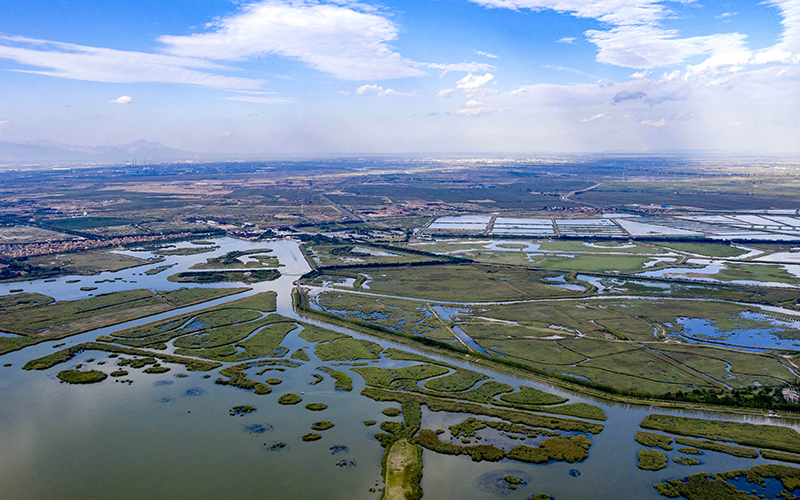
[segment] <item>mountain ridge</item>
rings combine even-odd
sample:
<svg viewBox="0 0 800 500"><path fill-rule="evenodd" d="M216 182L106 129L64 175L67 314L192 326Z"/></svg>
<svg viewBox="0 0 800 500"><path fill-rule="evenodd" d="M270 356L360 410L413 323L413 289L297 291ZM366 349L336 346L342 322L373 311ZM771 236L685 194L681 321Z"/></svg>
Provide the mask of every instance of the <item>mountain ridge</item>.
<svg viewBox="0 0 800 500"><path fill-rule="evenodd" d="M42 140L30 143L19 143L4 141L0 141L0 164L56 164L63 163L67 164L84 163L120 163L152 161L157 162L170 160L199 159L202 155L166 146L160 143L148 141L142 139L133 142L124 144L94 146L66 144L46 140Z"/></svg>

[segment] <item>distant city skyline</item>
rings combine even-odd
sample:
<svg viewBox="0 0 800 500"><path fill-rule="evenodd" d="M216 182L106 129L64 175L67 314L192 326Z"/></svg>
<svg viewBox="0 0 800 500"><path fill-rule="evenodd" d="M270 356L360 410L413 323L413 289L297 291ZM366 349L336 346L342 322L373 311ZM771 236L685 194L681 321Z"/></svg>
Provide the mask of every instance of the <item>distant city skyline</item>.
<svg viewBox="0 0 800 500"><path fill-rule="evenodd" d="M95 146L147 140L188 151L231 155L267 154L442 153L631 152L701 150L740 153L798 153L800 144L800 0L736 1L674 0L528 0L348 1L278 0L256 1L121 0L117 2L32 0L4 5L0 24L0 142L51 141Z"/></svg>

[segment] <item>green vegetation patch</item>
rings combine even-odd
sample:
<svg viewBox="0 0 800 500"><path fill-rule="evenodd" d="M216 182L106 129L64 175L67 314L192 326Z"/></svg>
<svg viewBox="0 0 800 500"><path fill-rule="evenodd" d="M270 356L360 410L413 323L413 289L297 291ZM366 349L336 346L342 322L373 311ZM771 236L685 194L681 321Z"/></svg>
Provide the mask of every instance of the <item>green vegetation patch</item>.
<svg viewBox="0 0 800 500"><path fill-rule="evenodd" d="M659 447L668 451L673 449L670 445L674 440L670 437L638 430L635 437L636 442L644 446L651 447Z"/></svg>
<svg viewBox="0 0 800 500"><path fill-rule="evenodd" d="M292 393L287 393L279 397L278 403L284 405L295 405L301 402L302 398L296 394Z"/></svg>
<svg viewBox="0 0 800 500"><path fill-rule="evenodd" d="M316 343L323 342L331 342L338 339L349 338L348 335L340 333L313 325L303 325L304 329L299 334L300 337L305 340Z"/></svg>
<svg viewBox="0 0 800 500"><path fill-rule="evenodd" d="M282 380L277 378L268 378L265 382L271 385L278 385L282 383Z"/></svg>
<svg viewBox="0 0 800 500"><path fill-rule="evenodd" d="M311 425L311 429L315 431L324 431L334 427L333 423L329 421L317 421L319 422L315 422Z"/></svg>
<svg viewBox="0 0 800 500"><path fill-rule="evenodd" d="M24 309L39 307L54 303L56 301L51 297L37 293L18 293L16 294L0 296L0 313L4 313Z"/></svg>
<svg viewBox="0 0 800 500"><path fill-rule="evenodd" d="M168 280L172 282L206 284L211 283L234 282L248 284L252 284L265 281L271 281L280 277L280 273L276 270L272 269L261 269L250 271L219 271L197 272L182 272L169 276Z"/></svg>
<svg viewBox="0 0 800 500"><path fill-rule="evenodd" d="M221 367L220 363L191 359L172 355L156 353L109 344L94 342L85 342L56 352L46 356L29 361L22 368L26 370L43 370L48 369L58 364L71 360L78 354L86 350L100 351L138 356L155 357L165 362L184 365L190 371L207 371Z"/></svg>
<svg viewBox="0 0 800 500"><path fill-rule="evenodd" d="M161 374L169 372L171 370L169 367L163 366L152 366L154 367L149 367L143 370L144 373L151 374Z"/></svg>
<svg viewBox="0 0 800 500"><path fill-rule="evenodd" d="M322 403L310 403L306 405L304 407L310 411L322 411L326 409L327 409L327 405Z"/></svg>
<svg viewBox="0 0 800 500"><path fill-rule="evenodd" d="M444 392L459 392L467 390L474 386L478 382L489 378L487 375L469 370L457 368L455 372L446 376L426 381L424 385L429 389Z"/></svg>
<svg viewBox="0 0 800 500"><path fill-rule="evenodd" d="M564 461L571 463L585 460L588 456L587 451L591 445L587 437L582 435L578 435L567 438L561 437L555 437L549 438L541 442L539 447L547 452L550 458L557 461Z"/></svg>
<svg viewBox="0 0 800 500"><path fill-rule="evenodd" d="M674 463L675 463L688 466L695 466L700 464L701 463L697 460L693 458L689 457L676 457L673 459Z"/></svg>
<svg viewBox="0 0 800 500"><path fill-rule="evenodd" d="M227 303L223 305L154 322L138 327L131 328L114 333L113 336L128 339L139 339L141 343L167 341L177 336L184 335L196 331L207 330L249 321L261 317L257 311L266 312L274 311L276 307L276 292L264 292ZM245 288L237 288L241 292L249 289Z"/></svg>
<svg viewBox="0 0 800 500"><path fill-rule="evenodd" d="M551 286L542 281L542 278L557 276L556 273L529 270L522 268L506 268L478 265L438 265L403 267L370 267L369 272L372 279L369 284L370 291L381 294L392 295L400 295L416 298L449 301L471 301L510 300L543 297L580 295L574 292Z"/></svg>
<svg viewBox="0 0 800 500"><path fill-rule="evenodd" d="M507 453L503 450L492 445L483 445L463 446L441 441L438 437L437 433L429 429L421 429L414 441L427 449L438 453L454 455L469 455L473 461L498 461L504 458L531 463L545 463L551 461L566 461L570 463L586 460L590 442L585 436L573 436L569 438L555 437L544 440L538 448L521 445L513 448Z"/></svg>
<svg viewBox="0 0 800 500"><path fill-rule="evenodd" d="M436 376L439 376L449 372L448 368L439 365L421 364L401 368L393 369L377 367L357 367L352 369L365 379L367 385L385 388L391 388L394 381L406 379L417 381Z"/></svg>
<svg viewBox="0 0 800 500"><path fill-rule="evenodd" d="M106 379L107 375L100 371L95 370L83 371L72 369L74 370L65 370L58 373L57 376L61 381L71 384L91 384L100 382Z"/></svg>
<svg viewBox="0 0 800 500"><path fill-rule="evenodd" d="M309 433L302 436L302 440L305 442L310 442L319 440L323 437L320 434L316 433Z"/></svg>
<svg viewBox="0 0 800 500"><path fill-rule="evenodd" d="M219 373L228 379L220 377L215 380L215 383L221 385L228 385L248 390L253 390L258 395L265 395L271 393L271 388L267 385L250 379L244 374L244 370L250 367L246 364L242 364L222 369Z"/></svg>
<svg viewBox="0 0 800 500"><path fill-rule="evenodd" d="M257 329L272 323L278 318L272 318L269 317L256 321L217 327L202 331L193 335L184 336L175 340L174 345L179 348L186 349L208 349L237 342L249 336Z"/></svg>
<svg viewBox="0 0 800 500"><path fill-rule="evenodd" d="M561 255L535 255L532 265L539 268L567 271L600 272L634 272L644 270L644 264L654 259L650 256L622 255L591 254L593 255L577 255L568 257Z"/></svg>
<svg viewBox="0 0 800 500"><path fill-rule="evenodd" d="M303 361L310 361L310 359L306 353L304 349L301 348L297 350L289 357L292 359Z"/></svg>
<svg viewBox="0 0 800 500"><path fill-rule="evenodd" d="M392 417L396 417L400 415L401 413L401 409L396 407L387 407L382 410L382 413L387 416Z"/></svg>
<svg viewBox="0 0 800 500"><path fill-rule="evenodd" d="M177 263L172 263L174 264L169 264L155 267L147 270L144 273L149 276L158 274L167 270L177 265Z"/></svg>
<svg viewBox="0 0 800 500"><path fill-rule="evenodd" d="M270 268L279 267L278 259L274 256L262 255L258 255L272 252L271 249L266 248L264 249L255 249L240 251L232 251L218 257L208 258L206 263L199 263L190 267L190 269L235 269ZM250 260L245 263L238 258L253 255L255 260Z"/></svg>
<svg viewBox="0 0 800 500"><path fill-rule="evenodd" d="M510 436L512 434L534 438L540 435L553 436L558 436L558 434L548 431L510 423L501 421L490 421L477 419L469 416L466 420L458 424L453 425L449 427L451 434L455 438L471 438L475 436L478 431L484 428L489 427L505 433Z"/></svg>
<svg viewBox="0 0 800 500"><path fill-rule="evenodd" d="M420 486L423 466L422 457L422 451L420 447L411 443L407 439L403 438L394 442L383 457L385 490L382 498L389 500L417 500L422 497L422 490Z"/></svg>
<svg viewBox="0 0 800 500"><path fill-rule="evenodd" d="M600 407L581 402L577 402L558 406L536 407L529 407L515 406L516 408L531 409L547 413L565 415L602 421L608 419L605 413Z"/></svg>
<svg viewBox="0 0 800 500"><path fill-rule="evenodd" d="M796 463L800 464L800 455L797 455L786 453L769 450L761 450L761 455L764 459L781 461L785 462Z"/></svg>
<svg viewBox="0 0 800 500"><path fill-rule="evenodd" d="M348 337L346 338L340 338L329 342L316 344L315 353L321 361L351 361L365 359L379 359L383 348L379 345L373 342Z"/></svg>
<svg viewBox="0 0 800 500"><path fill-rule="evenodd" d="M705 440L697 440L679 437L675 439L676 443L681 445L690 446L696 448L723 453L738 457L754 459L758 457L758 452L755 450L747 448L742 448L723 444Z"/></svg>
<svg viewBox="0 0 800 500"><path fill-rule="evenodd" d="M681 453L693 455L698 455L702 454L702 451L698 449L694 448L680 448L677 450Z"/></svg>
<svg viewBox="0 0 800 500"><path fill-rule="evenodd" d="M547 429L596 434L602 431L604 425L576 420L537 415L510 409L489 407L476 404L416 394L410 394L384 390L370 387L366 387L361 394L377 401L387 401L401 402L408 400L414 401L418 404L427 406L429 410L436 412L441 411L456 413L465 413L500 418L510 422L535 427L541 427Z"/></svg>
<svg viewBox="0 0 800 500"><path fill-rule="evenodd" d="M749 469L729 471L712 475L705 473L694 474L684 478L674 479L654 485L661 495L671 498L683 497L692 500L715 500L719 499L742 500L756 500L758 497L747 492L739 490L727 480L743 477L748 482L765 486L766 479L773 478L779 480L785 489L777 494L777 498L794 498L792 492L800 486L800 469L781 465L763 464Z"/></svg>
<svg viewBox="0 0 800 500"><path fill-rule="evenodd" d="M129 290L99 295L85 299L52 303L38 307L21 308L0 313L0 330L27 336L33 343L62 338L79 333L132 320L221 297L241 292L241 289L182 289L169 292L156 292L146 289ZM5 347L0 343L0 349Z"/></svg>
<svg viewBox="0 0 800 500"><path fill-rule="evenodd" d="M414 442L436 453L454 455L469 455L473 461L479 462L484 460L494 462L499 461L506 457L505 451L492 445L480 445L466 446L458 445L441 441L436 433L429 429L421 429L418 434L414 439Z"/></svg>
<svg viewBox="0 0 800 500"><path fill-rule="evenodd" d="M792 452L800 452L800 433L790 427L751 424L739 422L708 420L666 415L650 414L640 424L641 428L656 430L684 436L699 437L722 441L730 441L738 444Z"/></svg>
<svg viewBox="0 0 800 500"><path fill-rule="evenodd" d="M241 416L255 412L258 410L254 407L249 405L238 405L240 406L235 406L229 410L230 416Z"/></svg>
<svg viewBox="0 0 800 500"><path fill-rule="evenodd" d="M334 378L334 386L335 390L339 390L348 392L352 391L352 378L344 372L327 367L321 366L316 369L324 372L328 374Z"/></svg>
<svg viewBox="0 0 800 500"><path fill-rule="evenodd" d="M568 399L527 386L520 386L520 391L508 394L501 395L500 399L505 402L514 404L537 405L551 405L565 403Z"/></svg>
<svg viewBox="0 0 800 500"><path fill-rule="evenodd" d="M638 455L638 469L643 470L656 471L665 468L667 465L667 458L665 454L656 450L641 450Z"/></svg>
<svg viewBox="0 0 800 500"><path fill-rule="evenodd" d="M667 249L672 250L710 257L738 257L749 252L726 243L685 242L669 241L664 242L653 242L656 244Z"/></svg>

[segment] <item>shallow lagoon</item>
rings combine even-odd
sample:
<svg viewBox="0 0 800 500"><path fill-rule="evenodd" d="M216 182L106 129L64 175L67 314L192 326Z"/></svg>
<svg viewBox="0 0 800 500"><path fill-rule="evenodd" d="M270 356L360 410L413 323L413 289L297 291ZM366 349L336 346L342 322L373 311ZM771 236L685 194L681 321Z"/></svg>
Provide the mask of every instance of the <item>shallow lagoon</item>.
<svg viewBox="0 0 800 500"><path fill-rule="evenodd" d="M11 363L12 367L0 367L0 426L0 481L2 498L102 497L137 498L189 497L213 498L249 495L273 498L380 498L368 488L382 484L380 462L383 450L373 436L378 427L364 427L363 420L398 420L383 416L382 409L393 404L378 403L359 395L364 379L339 365L353 377L353 392L335 391L329 376L319 385L309 385L318 365L333 366L315 358L313 345L299 338L294 330L281 344L291 351L304 346L312 361L284 372L272 371L267 376L283 380L270 395L259 396L247 391L215 384L216 371L206 380L201 372L188 372L177 364L167 374L151 375L130 369L132 384L116 383L110 378L97 385L73 386L57 382L56 372L77 365L108 370L115 363L106 353L84 352L71 361L45 371L26 372L20 369L27 360L54 352L51 341L0 357L0 364ZM667 452L669 467L657 472L638 471L636 455L641 448L633 439L639 423L650 411L719 418L717 413L675 412L605 402L472 365L468 362L443 357L452 365L468 367L515 386L523 383L570 398L570 402L584 401L601 406L608 416L604 431L593 437L588 459L582 463L537 465L510 461L473 463L469 457L456 457L424 451L423 489L426 498L448 499L525 498L540 492L562 499L660 498L652 486L656 482L702 471L711 473L752 466L767 461L743 459L706 451L699 458L703 466L686 467L671 463L678 450ZM290 295L295 278L308 269L295 242L282 241L252 244L222 237L214 242L221 247L213 253L190 256L169 256L166 262L90 277L64 277L50 283L39 281L0 285L2 294L15 287L46 294L61 300L86 297L77 284L65 284L68 279L94 280L111 279L114 283L98 283L98 293L132 288L175 289L182 285L167 281L167 276L230 250L271 247L283 265L280 279L256 285L250 294L271 289L278 292L278 312L294 319ZM242 294L65 339L66 346L89 340L101 334L241 298ZM438 429L463 421L468 415L423 410L423 427ZM304 443L299 439L320 418L336 423L318 442ZM499 487L496 478L511 472L527 483L514 491ZM278 406L277 397L286 392L304 393L302 405ZM239 417L228 413L236 405L253 405L258 411ZM166 272L146 277L144 270L168 263L178 264ZM750 417L734 417L752 422L790 425L790 421ZM303 406L310 401L329 405L323 412L309 412ZM399 367L410 363L382 358L376 366ZM388 348L394 343L369 338ZM370 337L346 331L357 339ZM344 458L349 466L337 466Z"/></svg>

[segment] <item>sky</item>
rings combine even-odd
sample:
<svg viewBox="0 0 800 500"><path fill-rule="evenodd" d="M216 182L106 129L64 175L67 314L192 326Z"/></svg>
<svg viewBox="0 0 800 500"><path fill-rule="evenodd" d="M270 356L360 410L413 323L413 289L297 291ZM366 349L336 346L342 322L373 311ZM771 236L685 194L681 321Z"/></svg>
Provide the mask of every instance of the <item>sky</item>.
<svg viewBox="0 0 800 500"><path fill-rule="evenodd" d="M124 144L142 139L193 152L235 154L587 153L610 152L709 151L731 153L800 153L800 0L732 1L690 0L261 0L28 0L0 5L0 141L33 143L43 141L88 145Z"/></svg>

